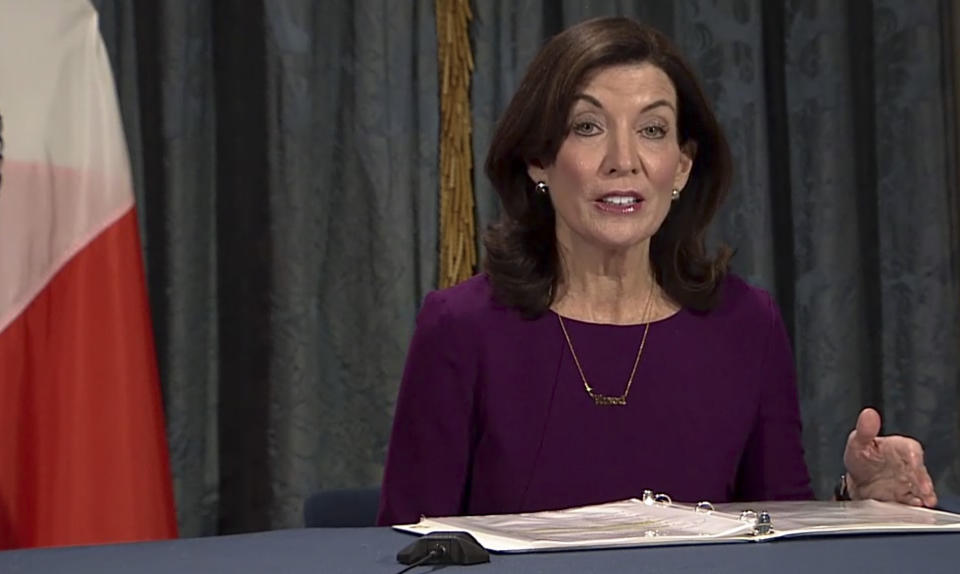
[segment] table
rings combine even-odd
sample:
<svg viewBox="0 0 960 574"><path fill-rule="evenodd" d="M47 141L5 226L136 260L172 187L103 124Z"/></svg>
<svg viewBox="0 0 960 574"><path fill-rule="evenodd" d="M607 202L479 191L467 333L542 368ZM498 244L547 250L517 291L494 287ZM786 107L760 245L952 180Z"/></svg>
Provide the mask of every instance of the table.
<svg viewBox="0 0 960 574"><path fill-rule="evenodd" d="M854 573L960 572L960 533L826 537L764 542L509 555L492 555L490 563L470 566L420 567L411 572L421 574L443 570L443 574L518 572L525 574L556 573L698 573L702 572L775 574L800 573L807 574ZM404 567L394 560L397 551L416 538L387 528L358 528L350 529L297 529L238 535L114 545L8 551L0 553L0 574L67 572L72 574L181 573L279 574L284 573L325 574L387 574L399 572Z"/></svg>

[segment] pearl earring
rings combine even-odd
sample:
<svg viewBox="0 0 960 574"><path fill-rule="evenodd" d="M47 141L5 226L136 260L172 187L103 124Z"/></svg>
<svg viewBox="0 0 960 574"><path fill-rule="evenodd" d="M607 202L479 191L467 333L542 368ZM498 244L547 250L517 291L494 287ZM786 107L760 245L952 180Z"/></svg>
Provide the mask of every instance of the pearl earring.
<svg viewBox="0 0 960 574"><path fill-rule="evenodd" d="M546 183L542 181L538 181L535 186L535 191L540 194L548 194L549 188Z"/></svg>
<svg viewBox="0 0 960 574"><path fill-rule="evenodd" d="M677 201L679 199L680 195L680 190L676 188L674 188L671 193L671 198L673 201Z"/></svg>

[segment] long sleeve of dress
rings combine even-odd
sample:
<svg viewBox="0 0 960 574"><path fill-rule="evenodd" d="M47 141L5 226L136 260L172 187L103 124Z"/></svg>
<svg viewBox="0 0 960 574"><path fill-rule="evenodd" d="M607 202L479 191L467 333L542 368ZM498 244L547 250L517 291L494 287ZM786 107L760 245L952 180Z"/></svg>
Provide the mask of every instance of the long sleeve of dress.
<svg viewBox="0 0 960 574"><path fill-rule="evenodd" d="M802 444L801 421L796 384L796 377L791 347L784 324L775 303L767 296L769 325L764 354L758 375L761 395L753 429L739 467L736 498L740 500L764 500L809 499L813 497Z"/></svg>
<svg viewBox="0 0 960 574"><path fill-rule="evenodd" d="M408 353L397 401L381 493L378 521L380 525L416 522L422 515L433 516L455 515L463 513L469 476L473 431L476 427L473 414L474 388L477 375L475 351L466 339L463 326L453 319L443 292L432 292L425 300L417 319L417 324Z"/></svg>

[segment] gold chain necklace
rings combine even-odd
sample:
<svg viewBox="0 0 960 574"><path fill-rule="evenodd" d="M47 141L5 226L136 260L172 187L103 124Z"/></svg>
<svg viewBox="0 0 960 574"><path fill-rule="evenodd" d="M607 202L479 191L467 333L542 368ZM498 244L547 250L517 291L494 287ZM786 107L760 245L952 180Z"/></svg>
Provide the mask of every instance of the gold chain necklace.
<svg viewBox="0 0 960 574"><path fill-rule="evenodd" d="M571 339L568 333L561 315L557 313L560 326L586 391L598 406L625 406L644 348L651 321L647 320L637 354L630 375L623 393L619 396L596 393L588 382L573 346ZM652 301L653 283L644 309L644 318L648 317L649 312Z"/></svg>

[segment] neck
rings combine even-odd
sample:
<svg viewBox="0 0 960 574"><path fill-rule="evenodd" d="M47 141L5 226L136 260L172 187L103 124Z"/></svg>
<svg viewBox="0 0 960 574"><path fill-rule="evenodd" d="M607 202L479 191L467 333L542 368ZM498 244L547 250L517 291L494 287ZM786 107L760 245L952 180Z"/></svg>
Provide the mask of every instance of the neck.
<svg viewBox="0 0 960 574"><path fill-rule="evenodd" d="M634 324L649 321L653 317L644 315L656 315L663 312L649 312L661 307L662 294L654 279L649 256L649 240L626 249L608 249L580 241L566 241L558 233L558 245L561 261L561 281L552 309L563 316L595 323ZM649 307L647 298L652 298Z"/></svg>

